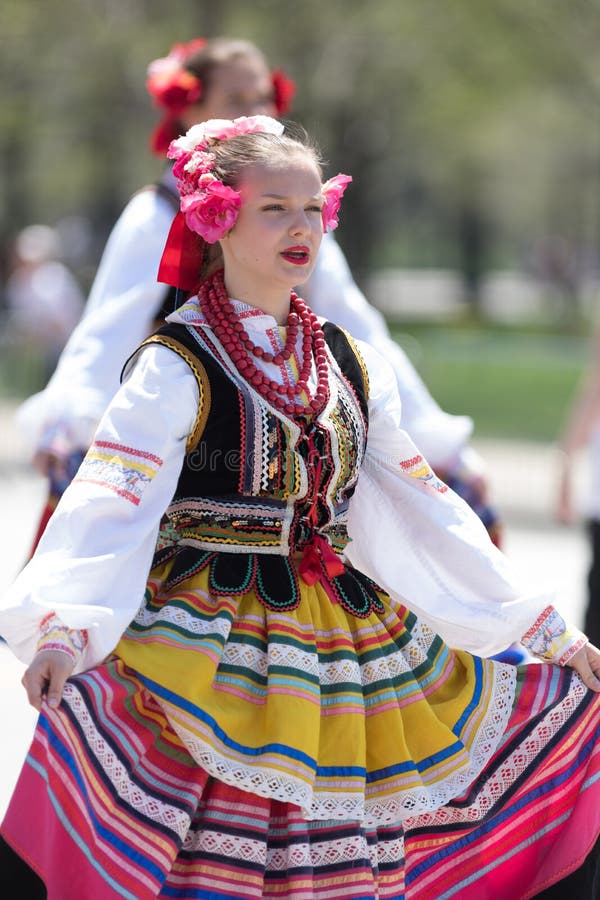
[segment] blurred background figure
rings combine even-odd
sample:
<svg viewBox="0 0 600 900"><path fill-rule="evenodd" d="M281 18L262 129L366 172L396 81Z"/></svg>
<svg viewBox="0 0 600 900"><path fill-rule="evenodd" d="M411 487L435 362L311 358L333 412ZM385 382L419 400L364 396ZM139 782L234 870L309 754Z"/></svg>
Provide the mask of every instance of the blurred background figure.
<svg viewBox="0 0 600 900"><path fill-rule="evenodd" d="M61 352L80 317L84 303L84 297L78 282L62 260L61 242L56 230L46 225L34 224L23 229L16 237L13 250L12 270L7 280L5 291L8 315L8 328L13 340L22 345L24 353L31 354L40 359L42 376L44 383L53 372Z"/></svg>

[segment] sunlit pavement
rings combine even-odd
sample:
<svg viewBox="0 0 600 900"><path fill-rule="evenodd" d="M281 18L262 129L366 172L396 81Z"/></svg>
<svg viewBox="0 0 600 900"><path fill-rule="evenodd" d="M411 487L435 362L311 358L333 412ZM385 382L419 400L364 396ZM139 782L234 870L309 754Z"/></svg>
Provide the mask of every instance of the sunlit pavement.
<svg viewBox="0 0 600 900"><path fill-rule="evenodd" d="M585 574L588 563L587 543L581 526L559 527L551 519L552 501L555 490L555 460L551 449L533 445L485 441L476 445L488 463L495 499L505 514L507 524L505 547L507 553L534 583L539 582L551 586L556 593L559 607L575 624L580 624L585 596ZM0 488L2 499L0 522L0 546L2 550L2 565L0 569L0 591L4 590L17 573L26 555L44 498L44 482L32 474L24 463L23 449L14 442L0 445ZM35 713L27 704L20 678L24 667L15 660L4 644L0 646L0 717L4 730L0 743L0 817L6 807L34 727Z"/></svg>

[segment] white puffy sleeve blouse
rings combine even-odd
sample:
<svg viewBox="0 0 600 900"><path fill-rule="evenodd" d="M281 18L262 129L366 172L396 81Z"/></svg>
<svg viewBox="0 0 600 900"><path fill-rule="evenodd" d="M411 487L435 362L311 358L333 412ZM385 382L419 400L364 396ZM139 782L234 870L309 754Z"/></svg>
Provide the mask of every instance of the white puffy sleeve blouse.
<svg viewBox="0 0 600 900"><path fill-rule="evenodd" d="M199 402L196 379L184 361L164 346L152 345L144 349L102 419L89 452L76 477L63 496L32 559L0 602L0 631L21 661L30 661L38 645L41 621L54 612L67 628L87 630L87 643L76 668L84 669L100 661L113 649L142 602L161 518L175 490ZM507 559L493 546L481 522L464 502L441 484L401 427L401 408L395 379L388 364L370 346L362 345L370 383L368 448L349 511L348 560L421 615L448 643L484 655L499 651L530 630L530 647L563 662L582 639L580 633L568 631L551 606L548 594L528 590ZM552 642L540 645L540 636L548 632L548 615L556 635Z"/></svg>

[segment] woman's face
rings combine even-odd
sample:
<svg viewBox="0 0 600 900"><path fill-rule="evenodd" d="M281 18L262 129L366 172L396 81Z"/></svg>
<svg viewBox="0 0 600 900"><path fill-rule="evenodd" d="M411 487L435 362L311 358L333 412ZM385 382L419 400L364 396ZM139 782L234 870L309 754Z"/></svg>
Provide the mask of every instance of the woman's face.
<svg viewBox="0 0 600 900"><path fill-rule="evenodd" d="M290 288L305 281L313 270L322 236L322 200L320 175L313 161L306 155L300 153L295 156L287 156L268 165L256 164L246 168L236 188L243 199L237 222L221 243L225 262L226 284L237 299L283 293L288 297Z"/></svg>
<svg viewBox="0 0 600 900"><path fill-rule="evenodd" d="M194 125L213 118L235 119L241 116L266 115L274 117L277 115L271 73L259 59L241 57L218 65L212 71L209 84L200 102L189 107L182 113L181 118L187 130Z"/></svg>

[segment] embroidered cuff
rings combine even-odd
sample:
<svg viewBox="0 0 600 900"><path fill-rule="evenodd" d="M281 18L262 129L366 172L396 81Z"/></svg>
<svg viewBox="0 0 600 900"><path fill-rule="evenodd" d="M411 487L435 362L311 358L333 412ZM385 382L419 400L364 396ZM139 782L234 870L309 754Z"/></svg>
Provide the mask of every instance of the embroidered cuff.
<svg viewBox="0 0 600 900"><path fill-rule="evenodd" d="M565 666L580 649L588 643L586 636L576 628L568 626L554 607L548 606L542 612L534 624L522 638L521 643L534 655L549 661Z"/></svg>
<svg viewBox="0 0 600 900"><path fill-rule="evenodd" d="M58 616L52 612L43 617L40 623L40 635L37 645L36 652L53 650L65 653L72 659L74 665L78 662L87 644L87 632L83 630L70 629L62 623Z"/></svg>

